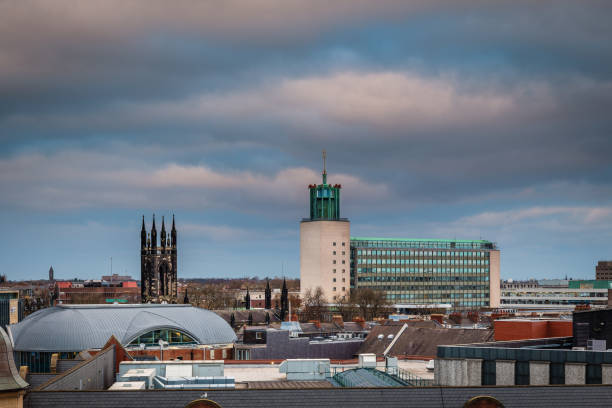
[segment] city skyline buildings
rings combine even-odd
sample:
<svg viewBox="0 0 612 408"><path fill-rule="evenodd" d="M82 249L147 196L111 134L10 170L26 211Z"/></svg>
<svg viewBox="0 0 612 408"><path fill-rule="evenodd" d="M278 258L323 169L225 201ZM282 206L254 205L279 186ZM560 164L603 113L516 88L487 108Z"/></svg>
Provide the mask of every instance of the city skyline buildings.
<svg viewBox="0 0 612 408"><path fill-rule="evenodd" d="M548 3L470 2L450 9L447 2L340 2L302 5L267 0L250 9L229 4L224 15L207 3L168 12L161 3L134 2L130 9L118 14L116 2L76 8L62 0L53 3L53 12L29 2L0 3L0 23L5 33L0 49L0 223L3 233L4 272L10 280L45 278L51 264L58 279L93 278L110 273L110 257L115 272L138 277L137 243L133 239L141 213L180 217L179 277L273 275L299 275L299 234L294 221L306 213L307 184L319 181L319 151L325 147L333 159L334 181L343 185L343 215L352 220L354 235L400 237L491 239L502 249L502 278L592 278L596 262L612 258L612 150L610 109L612 105L609 6L594 1L557 4L552 14Z"/></svg>

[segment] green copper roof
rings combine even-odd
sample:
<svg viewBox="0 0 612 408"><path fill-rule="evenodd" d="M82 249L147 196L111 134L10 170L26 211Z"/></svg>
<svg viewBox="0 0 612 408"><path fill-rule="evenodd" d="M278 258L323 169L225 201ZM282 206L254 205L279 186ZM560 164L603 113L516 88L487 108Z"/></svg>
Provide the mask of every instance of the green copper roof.
<svg viewBox="0 0 612 408"><path fill-rule="evenodd" d="M481 240L469 240L447 239L422 239L400 238L392 238L370 237L351 237L350 239L354 241L387 241L410 242L440 242L449 243L453 242L466 243L484 243L491 244L491 241Z"/></svg>

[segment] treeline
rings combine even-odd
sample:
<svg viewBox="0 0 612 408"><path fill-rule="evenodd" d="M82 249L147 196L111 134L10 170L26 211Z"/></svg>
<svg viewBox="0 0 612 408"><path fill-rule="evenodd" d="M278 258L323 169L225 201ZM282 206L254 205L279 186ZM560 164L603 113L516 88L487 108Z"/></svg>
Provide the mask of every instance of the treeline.
<svg viewBox="0 0 612 408"><path fill-rule="evenodd" d="M182 282L192 285L198 285L202 286L211 285L228 289L246 289L247 287L252 290L264 290L266 286L266 278L254 277L246 277L242 278L194 278L178 279ZM300 287L300 283L299 279L286 278L287 287L289 291L299 291ZM269 278L271 289L281 289L283 282L283 277L274 276Z"/></svg>

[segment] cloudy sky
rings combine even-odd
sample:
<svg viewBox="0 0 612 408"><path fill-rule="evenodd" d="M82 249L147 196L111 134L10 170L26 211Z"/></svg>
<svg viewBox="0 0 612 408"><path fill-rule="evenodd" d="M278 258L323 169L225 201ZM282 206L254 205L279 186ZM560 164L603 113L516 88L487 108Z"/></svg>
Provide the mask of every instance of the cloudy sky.
<svg viewBox="0 0 612 408"><path fill-rule="evenodd" d="M607 1L409 1L377 0L130 1L0 0L0 224L3 230L2 271L11 279L43 278L52 264L58 278L93 278L109 272L112 256L114 271L139 276L139 235L141 215L176 216L179 238L179 275L185 277L299 275L299 221L308 211L307 185L320 181L321 149L327 149L329 181L343 184L343 216L350 217L352 236L487 239L500 245L502 278L593 277L596 260L612 258L612 7Z"/></svg>

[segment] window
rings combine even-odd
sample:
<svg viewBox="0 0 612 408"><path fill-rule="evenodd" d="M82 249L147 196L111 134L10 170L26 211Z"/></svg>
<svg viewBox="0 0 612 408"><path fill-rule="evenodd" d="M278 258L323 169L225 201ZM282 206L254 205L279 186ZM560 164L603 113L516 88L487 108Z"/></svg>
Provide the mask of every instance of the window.
<svg viewBox="0 0 612 408"><path fill-rule="evenodd" d="M255 333L256 335L256 339L263 339L263 332L257 332Z"/></svg>
<svg viewBox="0 0 612 408"><path fill-rule="evenodd" d="M345 264L345 260L342 260L342 264Z"/></svg>
<svg viewBox="0 0 612 408"><path fill-rule="evenodd" d="M345 287L342 287L342 291L345 291L346 290Z"/></svg>
<svg viewBox="0 0 612 408"><path fill-rule="evenodd" d="M345 273L345 269L342 269L342 273Z"/></svg>
<svg viewBox="0 0 612 408"><path fill-rule="evenodd" d="M336 264L336 260L333 260L333 264Z"/></svg>
<svg viewBox="0 0 612 408"><path fill-rule="evenodd" d="M343 252L342 250L342 255L346 255L344 250Z"/></svg>
<svg viewBox="0 0 612 408"><path fill-rule="evenodd" d="M342 278L342 282L345 282L345 278Z"/></svg>
<svg viewBox="0 0 612 408"><path fill-rule="evenodd" d="M336 291L336 287L333 287L333 291Z"/></svg>
<svg viewBox="0 0 612 408"><path fill-rule="evenodd" d="M336 246L336 242L333 242L333 246Z"/></svg>
<svg viewBox="0 0 612 408"><path fill-rule="evenodd" d="M333 273L336 273L336 269L333 269Z"/></svg>
<svg viewBox="0 0 612 408"><path fill-rule="evenodd" d="M342 246L345 246L345 242L342 242Z"/></svg>
<svg viewBox="0 0 612 408"><path fill-rule="evenodd" d="M336 282L336 278L333 278L333 282Z"/></svg>
<svg viewBox="0 0 612 408"><path fill-rule="evenodd" d="M333 255L336 255L336 251L333 251Z"/></svg>

